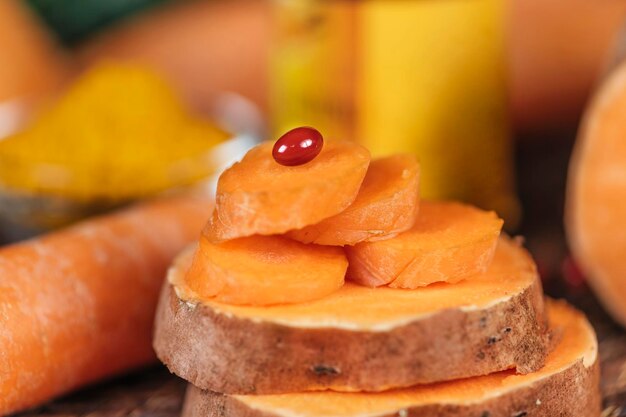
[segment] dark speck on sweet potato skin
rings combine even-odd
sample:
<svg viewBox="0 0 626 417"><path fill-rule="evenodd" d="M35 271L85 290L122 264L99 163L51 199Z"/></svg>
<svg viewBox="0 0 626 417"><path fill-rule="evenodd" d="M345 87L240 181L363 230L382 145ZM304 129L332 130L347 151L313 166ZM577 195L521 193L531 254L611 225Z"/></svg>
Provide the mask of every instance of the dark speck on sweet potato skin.
<svg viewBox="0 0 626 417"><path fill-rule="evenodd" d="M325 365L316 365L311 368L311 369L316 375L321 376L329 376L336 375L340 374L340 370L334 367Z"/></svg>

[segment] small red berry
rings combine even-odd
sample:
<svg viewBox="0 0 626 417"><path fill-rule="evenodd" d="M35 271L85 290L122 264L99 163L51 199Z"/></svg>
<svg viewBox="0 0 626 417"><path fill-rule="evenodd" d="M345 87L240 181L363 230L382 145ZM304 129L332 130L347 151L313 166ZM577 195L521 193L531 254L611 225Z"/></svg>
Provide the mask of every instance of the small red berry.
<svg viewBox="0 0 626 417"><path fill-rule="evenodd" d="M287 132L278 139L274 145L272 154L277 163L286 166L294 166L306 164L312 160L321 152L323 145L323 138L320 132L313 128L309 127L299 127Z"/></svg>

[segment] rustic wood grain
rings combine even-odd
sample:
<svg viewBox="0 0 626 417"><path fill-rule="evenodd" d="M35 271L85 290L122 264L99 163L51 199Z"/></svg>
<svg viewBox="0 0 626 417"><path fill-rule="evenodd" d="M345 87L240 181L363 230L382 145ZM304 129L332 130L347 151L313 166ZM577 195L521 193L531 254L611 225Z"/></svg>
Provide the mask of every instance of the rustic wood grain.
<svg viewBox="0 0 626 417"><path fill-rule="evenodd" d="M34 417L38 416L57 417L121 417L125 416L138 417L177 417L180 413L186 383L172 375L163 367L159 366L97 386L90 388L50 403L41 407L18 415L20 417Z"/></svg>

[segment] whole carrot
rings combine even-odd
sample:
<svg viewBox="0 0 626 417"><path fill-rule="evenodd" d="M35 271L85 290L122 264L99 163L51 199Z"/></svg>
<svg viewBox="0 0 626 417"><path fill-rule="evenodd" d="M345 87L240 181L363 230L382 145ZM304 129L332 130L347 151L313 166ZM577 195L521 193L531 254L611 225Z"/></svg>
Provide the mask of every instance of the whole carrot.
<svg viewBox="0 0 626 417"><path fill-rule="evenodd" d="M0 249L0 415L30 407L89 383L150 363L155 359L151 346L152 323L157 298L165 272L172 258L197 236L210 211L209 203L200 197L178 196L135 206L111 215L100 217L42 237Z"/></svg>

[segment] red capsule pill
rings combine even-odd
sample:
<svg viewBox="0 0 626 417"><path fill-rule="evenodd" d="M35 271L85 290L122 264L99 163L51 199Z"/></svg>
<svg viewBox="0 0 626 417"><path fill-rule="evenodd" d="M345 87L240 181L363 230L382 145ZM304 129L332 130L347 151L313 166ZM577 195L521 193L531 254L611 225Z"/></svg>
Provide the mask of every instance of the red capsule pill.
<svg viewBox="0 0 626 417"><path fill-rule="evenodd" d="M286 166L296 166L305 164L313 160L321 152L323 145L323 137L319 131L310 127L299 127L289 131L280 137L276 142L273 148L272 154L277 163Z"/></svg>

